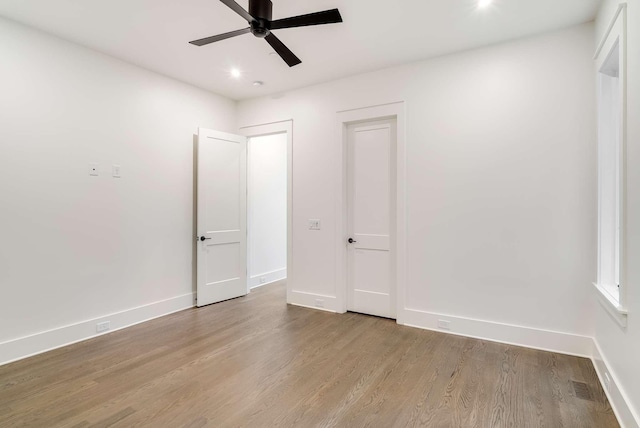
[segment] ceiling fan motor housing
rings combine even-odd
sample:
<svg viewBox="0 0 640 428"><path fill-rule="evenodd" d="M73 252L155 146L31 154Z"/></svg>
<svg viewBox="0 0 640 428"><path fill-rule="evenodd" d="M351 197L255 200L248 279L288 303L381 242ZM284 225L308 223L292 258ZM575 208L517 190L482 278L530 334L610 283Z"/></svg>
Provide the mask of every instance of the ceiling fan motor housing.
<svg viewBox="0 0 640 428"><path fill-rule="evenodd" d="M251 32L255 37L263 38L270 34L270 22L272 19L272 2L268 0L249 0L249 14L257 20L250 22L251 28Z"/></svg>
<svg viewBox="0 0 640 428"><path fill-rule="evenodd" d="M270 22L263 19L258 19L260 20L250 22L251 28L251 33L255 36L260 38L264 38L270 34Z"/></svg>

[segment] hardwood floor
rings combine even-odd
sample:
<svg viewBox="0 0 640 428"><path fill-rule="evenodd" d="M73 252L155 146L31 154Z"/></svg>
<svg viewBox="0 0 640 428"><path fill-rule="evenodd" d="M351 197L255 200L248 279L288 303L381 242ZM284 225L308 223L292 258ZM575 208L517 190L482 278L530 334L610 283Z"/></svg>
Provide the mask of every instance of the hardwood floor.
<svg viewBox="0 0 640 428"><path fill-rule="evenodd" d="M590 360L400 326L393 321L351 313L339 315L286 305L284 284L273 284L252 292L249 296L202 308L188 310L21 361L0 367L0 426L57 427L195 427L342 426L402 427L407 426L449 427L618 427Z"/></svg>

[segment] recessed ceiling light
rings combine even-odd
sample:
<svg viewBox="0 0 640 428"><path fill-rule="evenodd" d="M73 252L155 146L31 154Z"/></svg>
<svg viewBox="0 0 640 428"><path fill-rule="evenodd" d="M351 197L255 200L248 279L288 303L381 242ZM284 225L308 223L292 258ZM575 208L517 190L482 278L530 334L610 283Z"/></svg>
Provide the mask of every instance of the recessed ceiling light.
<svg viewBox="0 0 640 428"><path fill-rule="evenodd" d="M492 1L493 0L478 0L478 8L484 8L490 5Z"/></svg>
<svg viewBox="0 0 640 428"><path fill-rule="evenodd" d="M264 85L264 82L262 81L254 81L253 84L253 86L258 87Z"/></svg>
<svg viewBox="0 0 640 428"><path fill-rule="evenodd" d="M240 70L236 68L232 68L230 71L230 75L234 78L240 78L241 74Z"/></svg>

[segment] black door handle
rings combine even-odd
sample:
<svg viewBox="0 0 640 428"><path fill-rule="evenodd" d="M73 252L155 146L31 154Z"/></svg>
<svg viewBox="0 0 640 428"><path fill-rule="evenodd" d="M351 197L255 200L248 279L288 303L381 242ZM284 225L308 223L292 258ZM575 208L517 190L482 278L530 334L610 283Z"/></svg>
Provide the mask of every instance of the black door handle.
<svg viewBox="0 0 640 428"><path fill-rule="evenodd" d="M201 241L205 241L206 240L211 239L213 238L208 238L204 236L202 236L198 239Z"/></svg>
<svg viewBox="0 0 640 428"><path fill-rule="evenodd" d="M351 243L355 243L358 242L353 239L353 238L349 238L348 241L348 243L353 244Z"/></svg>

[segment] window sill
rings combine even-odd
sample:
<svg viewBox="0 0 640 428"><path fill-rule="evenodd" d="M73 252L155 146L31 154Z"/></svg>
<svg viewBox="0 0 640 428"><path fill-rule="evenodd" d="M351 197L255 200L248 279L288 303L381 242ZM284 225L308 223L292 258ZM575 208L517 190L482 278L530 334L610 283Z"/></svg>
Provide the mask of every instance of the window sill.
<svg viewBox="0 0 640 428"><path fill-rule="evenodd" d="M607 292L605 288L595 283L593 283L600 303L603 307L621 327L627 327L627 318L628 312L626 308L622 306Z"/></svg>

